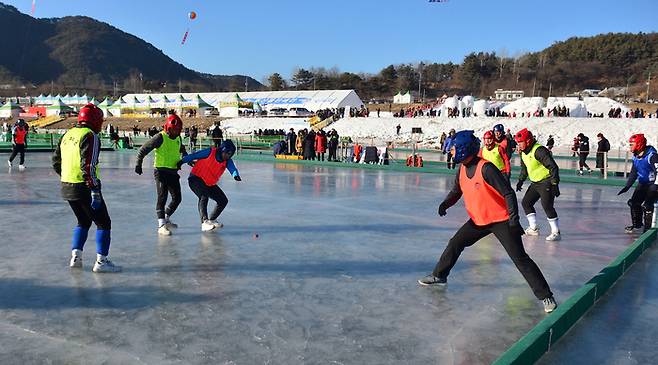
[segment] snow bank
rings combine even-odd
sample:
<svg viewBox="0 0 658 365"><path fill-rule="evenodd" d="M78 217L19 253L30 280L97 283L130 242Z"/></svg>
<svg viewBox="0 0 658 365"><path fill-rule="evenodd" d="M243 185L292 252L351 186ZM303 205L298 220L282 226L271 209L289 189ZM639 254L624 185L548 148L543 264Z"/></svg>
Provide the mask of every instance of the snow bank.
<svg viewBox="0 0 658 365"><path fill-rule="evenodd" d="M623 115L630 109L618 102L612 99L603 97L585 97L584 102L588 112L595 114L599 114L603 113L604 116L608 116L608 112L612 108L616 109L620 107Z"/></svg>
<svg viewBox="0 0 658 365"><path fill-rule="evenodd" d="M629 136L636 133L644 133L651 144L658 145L658 120L651 118L647 119L575 118L497 118L480 116L467 118L402 118L384 117L356 118L342 119L329 126L327 129L335 128L341 136L349 136L356 138L404 142L411 140L411 127L421 127L424 134L422 143L429 146L436 144L442 132L448 132L452 127L457 130L472 129L480 137L495 124L500 123L514 132L527 127L537 136L540 142L545 142L549 134L554 136L556 145L569 146L576 135L581 132L590 137L594 148L597 133L603 133L609 140L613 148L626 147ZM249 133L258 129L282 129L287 130L292 127L296 131L302 128L309 128L309 124L302 119L280 118L237 118L222 121L222 125L230 134ZM396 127L399 123L402 127L400 136L396 136Z"/></svg>
<svg viewBox="0 0 658 365"><path fill-rule="evenodd" d="M569 117L588 117L588 111L586 107L584 102L576 97L550 97L547 101L547 109L552 109L555 107L566 107L569 111Z"/></svg>
<svg viewBox="0 0 658 365"><path fill-rule="evenodd" d="M473 113L477 115L478 116L484 116L486 111L489 109L489 104L487 100L478 100L473 103L473 110L472 108Z"/></svg>
<svg viewBox="0 0 658 365"><path fill-rule="evenodd" d="M523 113L529 113L534 114L538 110L542 109L545 106L543 97L525 97L514 101L502 107L501 110L509 114L511 114L515 112L518 117Z"/></svg>

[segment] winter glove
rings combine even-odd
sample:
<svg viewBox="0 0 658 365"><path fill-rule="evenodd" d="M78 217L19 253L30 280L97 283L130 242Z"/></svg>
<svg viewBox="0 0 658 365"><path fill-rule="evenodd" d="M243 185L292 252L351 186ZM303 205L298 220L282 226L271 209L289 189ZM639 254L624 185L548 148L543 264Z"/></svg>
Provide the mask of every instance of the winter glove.
<svg viewBox="0 0 658 365"><path fill-rule="evenodd" d="M560 196L560 192L559 187L558 185L551 185L551 187L552 193L554 197L558 197Z"/></svg>
<svg viewBox="0 0 658 365"><path fill-rule="evenodd" d="M630 188L630 186L626 186L620 190L617 195L620 195L626 193Z"/></svg>
<svg viewBox="0 0 658 365"><path fill-rule="evenodd" d="M136 174L141 175L143 173L142 166L143 165L139 164L135 166L135 170L134 170Z"/></svg>
<svg viewBox="0 0 658 365"><path fill-rule="evenodd" d="M180 170L183 164L183 162L184 161L180 160L176 163L177 169L178 170Z"/></svg>
<svg viewBox="0 0 658 365"><path fill-rule="evenodd" d="M239 175L235 175L237 176L234 176L234 180L237 181L242 181L241 177Z"/></svg>
<svg viewBox="0 0 658 365"><path fill-rule="evenodd" d="M443 202L439 205L438 210L439 217L440 216L445 216L447 213L447 208L448 208L445 202Z"/></svg>
<svg viewBox="0 0 658 365"><path fill-rule="evenodd" d="M518 181L516 187L516 191L519 192L523 190L523 181Z"/></svg>
<svg viewBox="0 0 658 365"><path fill-rule="evenodd" d="M91 193L91 207L93 210L97 210L101 207L102 203L102 196L100 190L92 190Z"/></svg>

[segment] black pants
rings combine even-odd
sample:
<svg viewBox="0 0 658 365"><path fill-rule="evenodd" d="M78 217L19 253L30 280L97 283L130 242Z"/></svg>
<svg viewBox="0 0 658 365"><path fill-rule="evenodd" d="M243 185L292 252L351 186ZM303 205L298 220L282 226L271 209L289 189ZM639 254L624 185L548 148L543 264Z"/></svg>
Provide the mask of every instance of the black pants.
<svg viewBox="0 0 658 365"><path fill-rule="evenodd" d="M584 167L590 170L590 168L586 162L586 159L589 153L590 152L580 152L579 155L579 169L582 170L583 168Z"/></svg>
<svg viewBox="0 0 658 365"><path fill-rule="evenodd" d="M644 226L645 230L650 228L654 207L654 203L657 198L657 192L649 190L653 184L649 183L644 184L638 183L631 198L628 202L631 211L632 225L637 228Z"/></svg>
<svg viewBox="0 0 658 365"><path fill-rule="evenodd" d="M541 204L548 218L551 219L557 218L557 213L554 207L554 196L551 188L551 184L549 180L545 180L538 182L532 182L528 188L522 200L522 206L526 215L536 212L534 205L538 200L541 200Z"/></svg>
<svg viewBox="0 0 658 365"><path fill-rule="evenodd" d="M20 154L20 159L19 161L20 165L24 165L25 149L25 144L14 144L12 150L12 152L9 159L10 162L13 162L17 154Z"/></svg>
<svg viewBox="0 0 658 365"><path fill-rule="evenodd" d="M221 138L213 138L213 144L215 148L220 148L220 147L222 140Z"/></svg>
<svg viewBox="0 0 658 365"><path fill-rule="evenodd" d="M317 152L316 155L317 160L320 161L324 161L324 157L325 153L323 153Z"/></svg>
<svg viewBox="0 0 658 365"><path fill-rule="evenodd" d="M454 169L455 167L455 163L451 161L453 161L453 156L449 151L447 154L447 168L450 169Z"/></svg>
<svg viewBox="0 0 658 365"><path fill-rule="evenodd" d="M158 219L164 219L166 215L171 217L181 202L181 188L178 174L174 172L164 171L158 170L154 170L154 175L156 186L157 195L156 208L156 212ZM165 210L165 206L167 202L168 194L171 195L171 201Z"/></svg>
<svg viewBox="0 0 658 365"><path fill-rule="evenodd" d="M328 161L337 161L337 147L331 147L330 145L329 150Z"/></svg>
<svg viewBox="0 0 658 365"><path fill-rule="evenodd" d="M228 198L218 185L209 186L208 187L202 179L194 175L189 175L188 182L191 189L199 199L198 206L201 222L209 219L214 221L220 215L228 203ZM207 207L209 198L215 201L217 205L213 210L210 216L208 216Z"/></svg>
<svg viewBox="0 0 658 365"><path fill-rule="evenodd" d="M548 284L539 268L536 264L528 255L525 251L520 233L516 233L511 230L507 221L492 224L485 226L476 226L473 221L469 219L456 233L450 240L433 272L434 276L443 278L447 278L451 270L456 263L460 255L465 248L471 246L484 237L492 233L496 236L519 271L523 276L533 291L534 295L541 300L553 296Z"/></svg>
<svg viewBox="0 0 658 365"><path fill-rule="evenodd" d="M96 210L91 208L91 195L81 200L69 200L68 202L72 209L78 221L77 225L85 229L90 229L92 222L96 224L98 230L111 230L111 220L104 200L103 200L100 208Z"/></svg>

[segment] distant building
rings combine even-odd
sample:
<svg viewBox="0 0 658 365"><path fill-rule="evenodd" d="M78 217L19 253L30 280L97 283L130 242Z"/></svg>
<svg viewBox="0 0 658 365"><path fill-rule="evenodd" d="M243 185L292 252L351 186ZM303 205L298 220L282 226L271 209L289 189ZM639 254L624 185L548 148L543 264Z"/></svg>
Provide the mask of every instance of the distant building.
<svg viewBox="0 0 658 365"><path fill-rule="evenodd" d="M570 97L598 97L601 92L601 90L597 89L584 89L584 90L572 93L573 94L568 94L565 96Z"/></svg>
<svg viewBox="0 0 658 365"><path fill-rule="evenodd" d="M524 91L520 90L508 90L498 89L495 91L495 95L494 100L499 101L513 101L524 97Z"/></svg>

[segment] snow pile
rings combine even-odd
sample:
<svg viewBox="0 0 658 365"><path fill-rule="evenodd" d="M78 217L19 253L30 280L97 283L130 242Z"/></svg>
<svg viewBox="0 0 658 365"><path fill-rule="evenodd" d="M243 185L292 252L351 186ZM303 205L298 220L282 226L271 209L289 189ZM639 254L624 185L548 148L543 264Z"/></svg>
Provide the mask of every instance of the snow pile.
<svg viewBox="0 0 658 365"><path fill-rule="evenodd" d="M475 115L480 116L484 116L486 111L489 109L489 104L487 100L478 100L473 103L472 111Z"/></svg>
<svg viewBox="0 0 658 365"><path fill-rule="evenodd" d="M468 108L472 108L474 104L475 99L473 96L469 95L465 96L463 96L461 100L467 109Z"/></svg>
<svg viewBox="0 0 658 365"><path fill-rule="evenodd" d="M613 109L621 108L622 114L623 115L630 110L626 106L612 99L603 97L585 97L584 102L588 112L599 115L600 113L607 117L610 109L615 108Z"/></svg>
<svg viewBox="0 0 658 365"><path fill-rule="evenodd" d="M550 97L547 101L547 109L552 109L555 107L559 108L562 107L566 107L569 111L569 117L588 117L588 111L586 107L584 102L576 97Z"/></svg>
<svg viewBox="0 0 658 365"><path fill-rule="evenodd" d="M658 145L658 119L594 118L498 118L478 116L467 118L399 118L387 117L353 118L341 119L325 129L336 129L341 136L350 136L356 139L405 142L411 140L411 127L421 127L423 132L422 139L425 145L438 144L438 139L443 132L447 133L452 127L457 130L472 129L480 137L496 124L501 123L507 128L514 132L526 127L534 133L540 142L544 143L549 135L553 135L557 146L570 146L574 137L581 133L589 136L594 148L597 133L603 133L610 141L612 148L626 147L629 136L636 133L644 133L651 144ZM231 134L251 133L259 129L283 129L287 131L291 128L297 130L310 127L304 119L280 118L236 118L222 121L222 126ZM395 126L401 124L401 134L397 137Z"/></svg>
<svg viewBox="0 0 658 365"><path fill-rule="evenodd" d="M509 114L516 113L517 116L520 116L522 112L526 114L530 113L531 115L545 106L543 97L524 97L510 103L502 107L501 110Z"/></svg>

